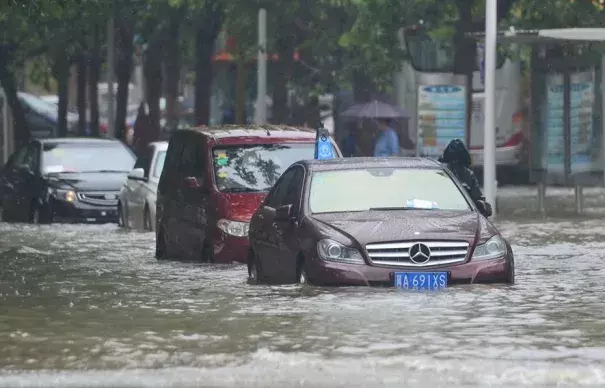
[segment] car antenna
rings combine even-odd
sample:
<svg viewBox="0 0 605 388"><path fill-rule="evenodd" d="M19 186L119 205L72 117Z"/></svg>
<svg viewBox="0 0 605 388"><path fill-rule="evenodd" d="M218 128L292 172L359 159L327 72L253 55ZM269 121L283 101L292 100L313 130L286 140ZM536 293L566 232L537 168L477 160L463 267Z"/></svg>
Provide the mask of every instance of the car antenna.
<svg viewBox="0 0 605 388"><path fill-rule="evenodd" d="M265 129L267 136L271 136L271 134L268 128L269 127L265 127Z"/></svg>

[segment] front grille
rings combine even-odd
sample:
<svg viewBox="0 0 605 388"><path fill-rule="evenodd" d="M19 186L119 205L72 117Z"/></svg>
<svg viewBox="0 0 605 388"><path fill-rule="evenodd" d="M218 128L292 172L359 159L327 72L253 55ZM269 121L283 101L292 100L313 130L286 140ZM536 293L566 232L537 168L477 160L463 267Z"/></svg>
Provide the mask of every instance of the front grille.
<svg viewBox="0 0 605 388"><path fill-rule="evenodd" d="M118 200L117 198L118 194L117 192L78 192L77 197L81 202L93 205L108 206L117 206Z"/></svg>
<svg viewBox="0 0 605 388"><path fill-rule="evenodd" d="M469 243L464 241L415 241L409 242L378 243L367 244L366 249L371 262L377 265L414 267L426 267L451 264L460 263L465 261L469 247ZM410 256L410 249L417 244L422 244L430 249L430 253L428 261L420 263L414 262ZM419 262L425 260L415 260Z"/></svg>

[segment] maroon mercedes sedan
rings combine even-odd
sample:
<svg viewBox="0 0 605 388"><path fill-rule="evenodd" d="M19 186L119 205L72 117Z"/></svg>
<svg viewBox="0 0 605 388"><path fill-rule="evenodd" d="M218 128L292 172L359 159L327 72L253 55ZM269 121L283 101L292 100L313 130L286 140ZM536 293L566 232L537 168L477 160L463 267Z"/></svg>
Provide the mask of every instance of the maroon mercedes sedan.
<svg viewBox="0 0 605 388"><path fill-rule="evenodd" d="M347 158L323 161L313 160L296 162L283 173L252 218L249 231L250 248L248 258L249 283L307 283L330 286L391 286L415 289L440 289L454 284L475 283L514 283L514 259L511 246L479 211L459 182L444 166L433 160L422 158Z"/></svg>

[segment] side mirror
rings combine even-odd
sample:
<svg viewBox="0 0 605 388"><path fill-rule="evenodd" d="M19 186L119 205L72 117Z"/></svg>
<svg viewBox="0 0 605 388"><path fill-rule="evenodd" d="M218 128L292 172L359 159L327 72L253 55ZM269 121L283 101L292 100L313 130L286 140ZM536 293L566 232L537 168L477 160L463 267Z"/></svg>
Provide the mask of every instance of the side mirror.
<svg viewBox="0 0 605 388"><path fill-rule="evenodd" d="M143 168L134 168L128 175L128 179L133 180L141 181L145 180L145 173Z"/></svg>
<svg viewBox="0 0 605 388"><path fill-rule="evenodd" d="M481 201L476 201L476 205L479 211L486 217L490 217L493 213L491 205L488 202L479 200Z"/></svg>
<svg viewBox="0 0 605 388"><path fill-rule="evenodd" d="M293 209L292 205L285 205L276 209L275 220L279 222L287 222L291 220L293 216Z"/></svg>

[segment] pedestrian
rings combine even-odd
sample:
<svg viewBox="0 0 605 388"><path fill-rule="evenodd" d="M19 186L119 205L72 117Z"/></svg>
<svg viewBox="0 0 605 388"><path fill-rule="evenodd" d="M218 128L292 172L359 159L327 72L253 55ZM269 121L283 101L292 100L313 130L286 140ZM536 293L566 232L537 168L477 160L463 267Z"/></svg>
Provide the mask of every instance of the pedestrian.
<svg viewBox="0 0 605 388"><path fill-rule="evenodd" d="M374 148L374 157L385 157L400 156L400 148L398 136L394 129L392 127L391 119L382 118L377 120L379 132Z"/></svg>
<svg viewBox="0 0 605 388"><path fill-rule="evenodd" d="M477 179L474 173L471 169L471 157L464 143L459 139L454 139L447 145L442 154L438 159L439 162L446 164L448 169L451 171L464 187L479 210L487 217L492 216L492 209L490 204L486 202Z"/></svg>
<svg viewBox="0 0 605 388"><path fill-rule="evenodd" d="M351 127L350 129L349 127L347 136L344 138L343 143L343 153L345 157L354 157L356 154L356 140L354 131Z"/></svg>

